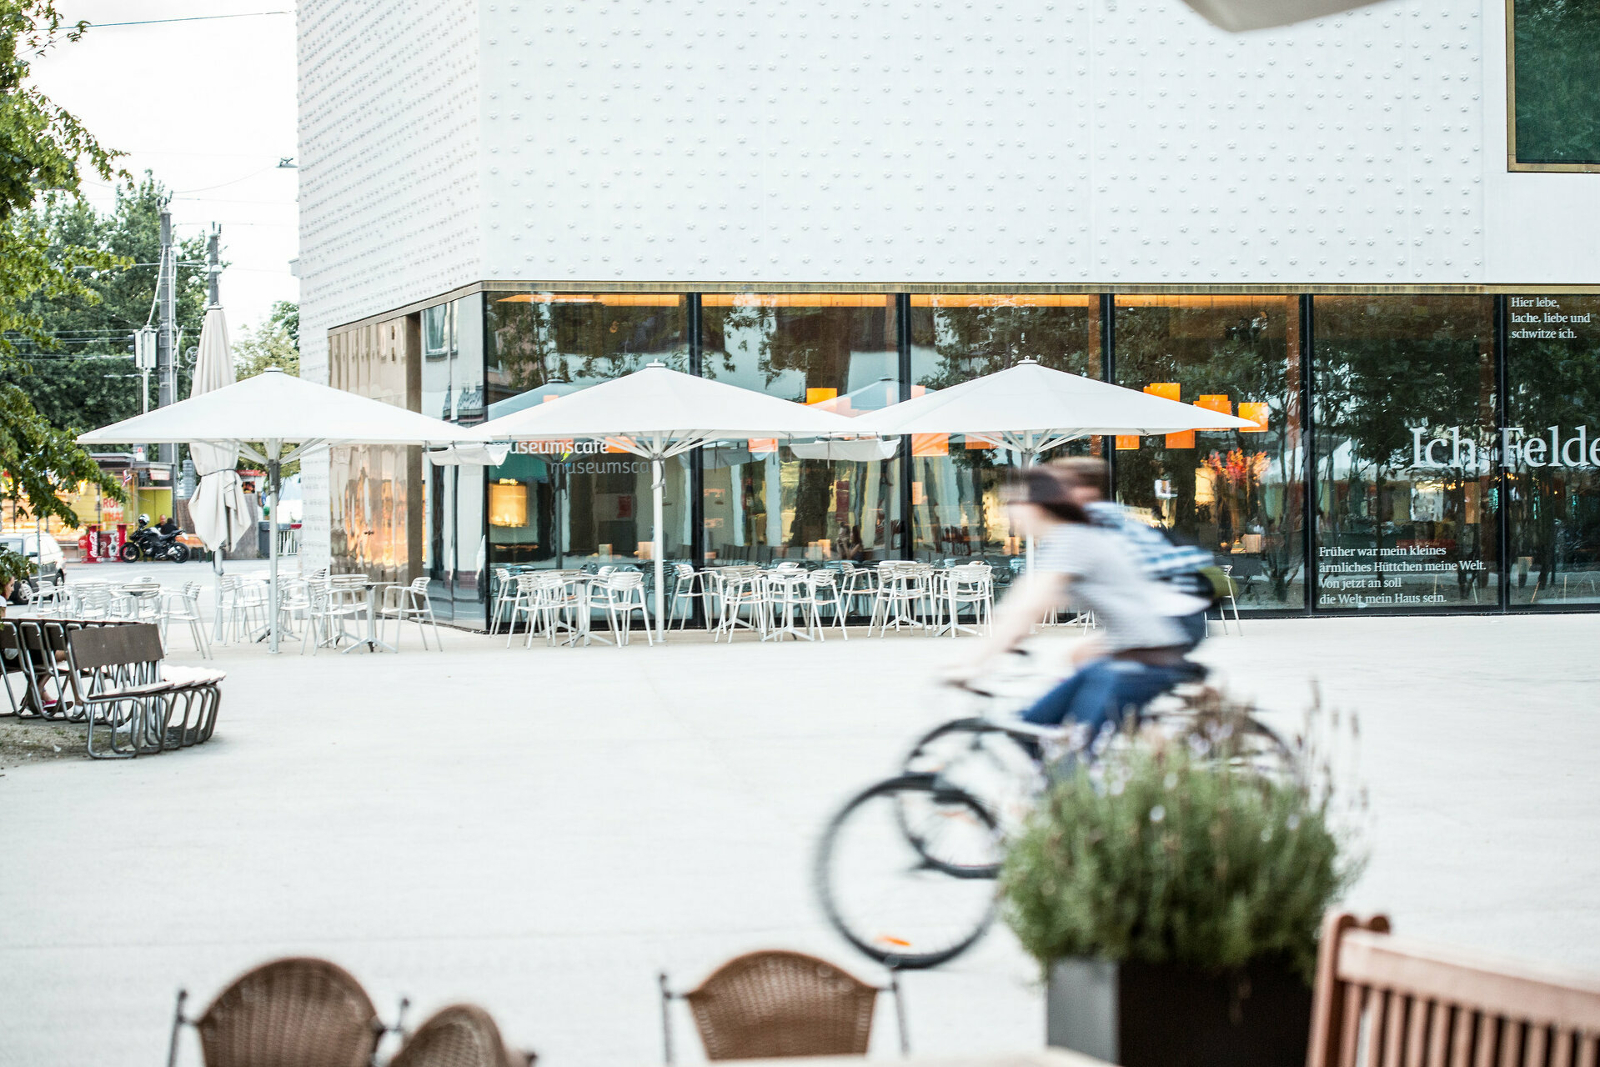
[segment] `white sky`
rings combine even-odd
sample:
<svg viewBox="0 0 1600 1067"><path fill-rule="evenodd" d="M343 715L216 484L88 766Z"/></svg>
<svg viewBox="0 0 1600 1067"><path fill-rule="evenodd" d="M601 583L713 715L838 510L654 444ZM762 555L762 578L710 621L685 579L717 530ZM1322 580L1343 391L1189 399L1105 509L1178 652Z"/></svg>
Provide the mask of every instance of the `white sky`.
<svg viewBox="0 0 1600 1067"><path fill-rule="evenodd" d="M222 224L222 260L232 263L221 278L221 297L233 337L264 319L275 299L298 300L298 282L288 271L297 249L297 171L277 168L278 159L296 154L294 0L57 0L64 18L100 23L274 11L282 14L188 22L92 28L78 44L63 44L33 68L38 84L54 101L77 114L103 145L129 153L121 163L136 176L148 169L174 193L172 207L176 233L183 238L208 230L212 221ZM96 179L85 191L102 210L113 202L112 188Z"/></svg>

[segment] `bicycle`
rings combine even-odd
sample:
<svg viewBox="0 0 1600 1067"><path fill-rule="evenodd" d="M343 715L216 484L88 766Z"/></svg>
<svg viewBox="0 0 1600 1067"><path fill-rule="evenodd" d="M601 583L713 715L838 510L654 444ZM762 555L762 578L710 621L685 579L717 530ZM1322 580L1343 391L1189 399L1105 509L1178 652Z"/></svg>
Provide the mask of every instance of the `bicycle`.
<svg viewBox="0 0 1600 1067"><path fill-rule="evenodd" d="M1006 842L1021 826L1054 777L1082 763L1091 769L1141 735L1151 743L1183 743L1252 773L1302 780L1294 750L1247 709L1228 703L1216 689L1203 685L1203 669L1128 719L1125 729L1109 730L1093 740L1078 736L1074 726L1042 727L999 715L995 707L947 721L919 738L902 762L901 773L871 786L851 798L825 827L815 860L815 884L824 913L838 932L862 953L894 969L934 968L960 955L981 939L996 917L995 886ZM967 698L1002 706L1008 698L992 690L966 686Z"/></svg>

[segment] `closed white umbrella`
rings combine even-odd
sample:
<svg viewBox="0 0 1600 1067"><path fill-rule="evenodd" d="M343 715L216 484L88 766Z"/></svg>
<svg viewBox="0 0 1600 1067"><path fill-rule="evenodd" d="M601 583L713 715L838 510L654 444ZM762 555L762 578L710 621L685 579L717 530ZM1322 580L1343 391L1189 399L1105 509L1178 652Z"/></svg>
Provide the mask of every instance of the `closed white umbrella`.
<svg viewBox="0 0 1600 1067"><path fill-rule="evenodd" d="M239 454L237 445L190 441L188 450L196 471L198 485L188 504L193 531L213 554L213 568L219 576L222 572L222 553L227 548L236 546L249 535L249 505L235 469ZM235 384L235 373L225 315L221 307L215 304L207 310L201 333L191 387L191 398ZM221 637L221 582L217 586L216 636Z"/></svg>
<svg viewBox="0 0 1600 1067"><path fill-rule="evenodd" d="M1198 430L1256 429L1257 423L1078 375L1046 368L1032 360L1024 360L1009 368L871 412L852 420L855 431L888 435L927 434L959 434L1018 452L1025 468L1043 453L1079 438L1106 435L1137 435ZM1027 550L1031 567L1032 542Z"/></svg>
<svg viewBox="0 0 1600 1067"><path fill-rule="evenodd" d="M270 648L278 651L278 587L277 520L281 464L298 458L311 448L323 445L396 445L447 446L484 440L476 430L458 426L270 369L260 375L79 436L79 443L96 444L134 440L155 443L196 442L234 449L268 467L270 504ZM264 451L258 451L247 442L262 442Z"/></svg>
<svg viewBox="0 0 1600 1067"><path fill-rule="evenodd" d="M663 497L665 460L702 444L724 438L803 438L858 433L855 420L731 385L679 372L655 361L640 371L494 419L477 427L487 441L601 439L652 462L655 611L659 637L665 639Z"/></svg>

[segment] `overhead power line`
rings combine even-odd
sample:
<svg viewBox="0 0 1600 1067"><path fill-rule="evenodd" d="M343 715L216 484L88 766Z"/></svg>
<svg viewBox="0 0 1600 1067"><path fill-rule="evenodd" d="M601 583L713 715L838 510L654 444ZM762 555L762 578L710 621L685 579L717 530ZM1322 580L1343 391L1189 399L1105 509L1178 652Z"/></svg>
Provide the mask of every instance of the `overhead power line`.
<svg viewBox="0 0 1600 1067"><path fill-rule="evenodd" d="M90 23L91 28L116 27L215 20L293 14L287 10L267 11L201 16L116 22Z"/></svg>

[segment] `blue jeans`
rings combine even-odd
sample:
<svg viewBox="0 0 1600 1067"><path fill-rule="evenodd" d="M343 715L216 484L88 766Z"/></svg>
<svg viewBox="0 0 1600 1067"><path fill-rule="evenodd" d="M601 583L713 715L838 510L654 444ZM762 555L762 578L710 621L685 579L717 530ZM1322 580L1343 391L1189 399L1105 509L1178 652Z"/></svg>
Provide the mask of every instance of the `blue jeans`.
<svg viewBox="0 0 1600 1067"><path fill-rule="evenodd" d="M1023 714L1024 721L1039 725L1058 725L1069 719L1087 728L1091 742L1111 719L1138 712L1154 698L1179 683L1187 675L1183 664L1154 666L1132 660L1107 658L1092 662L1053 688Z"/></svg>

